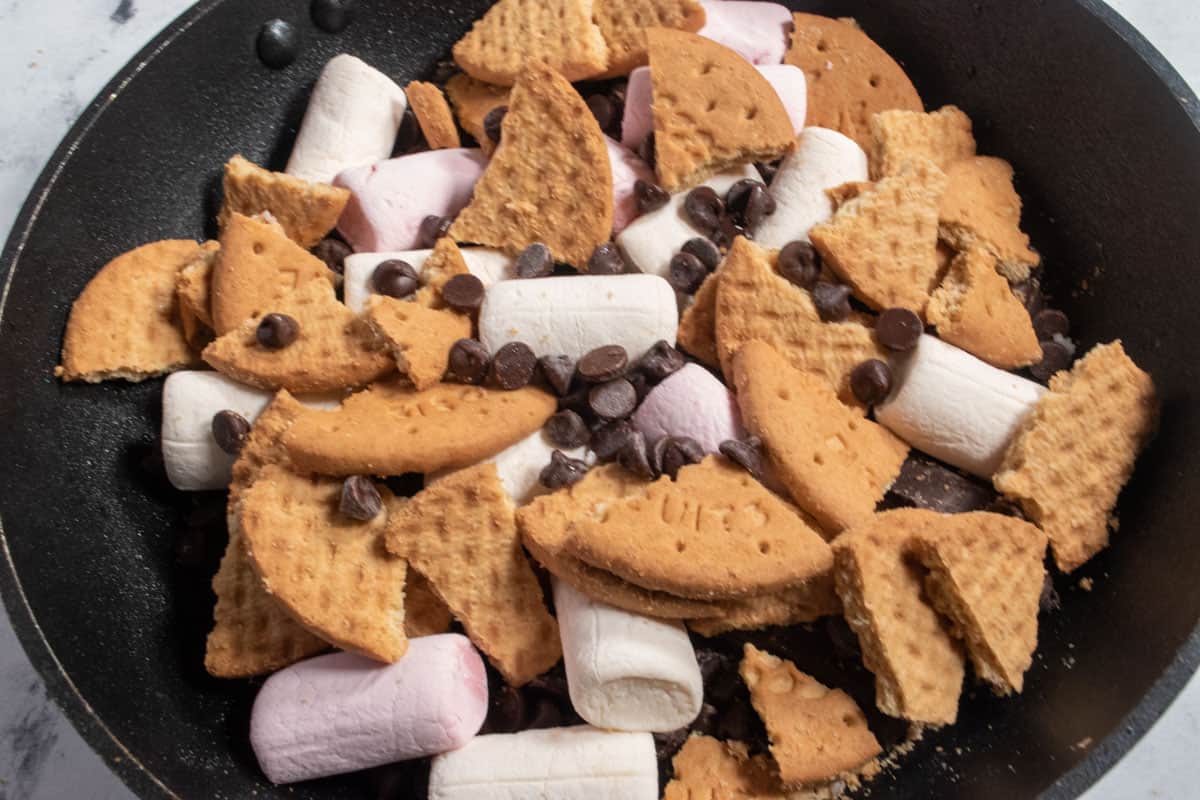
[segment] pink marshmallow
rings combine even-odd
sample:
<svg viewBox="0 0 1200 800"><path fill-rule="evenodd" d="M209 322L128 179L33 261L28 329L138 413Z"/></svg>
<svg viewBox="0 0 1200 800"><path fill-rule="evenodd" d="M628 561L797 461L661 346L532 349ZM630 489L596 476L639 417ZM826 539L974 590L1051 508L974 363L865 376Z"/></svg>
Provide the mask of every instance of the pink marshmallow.
<svg viewBox="0 0 1200 800"><path fill-rule="evenodd" d="M734 396L723 383L701 366L689 363L661 383L649 393L633 417L634 426L644 434L649 444L664 436L685 436L693 438L709 453L718 452L720 444L726 440L745 438Z"/></svg>
<svg viewBox="0 0 1200 800"><path fill-rule="evenodd" d="M357 252L401 251L415 249L422 245L418 242L420 224L427 215L454 216L470 201L474 186L486 167L487 159L479 149L436 149L345 170L336 177L334 184L351 190L352 196L338 222L338 229Z"/></svg>
<svg viewBox="0 0 1200 800"><path fill-rule="evenodd" d="M611 166L614 198L613 235L618 234L639 215L634 187L638 179L652 183L656 182L653 171L640 157L614 140L605 136Z"/></svg>
<svg viewBox="0 0 1200 800"><path fill-rule="evenodd" d="M250 729L251 743L264 774L275 784L291 783L437 754L461 747L476 734L484 722L488 705L487 679L482 659L468 639L455 633L413 639L405 656L393 664L383 665L350 653L338 653L307 659L275 674L267 680L254 701Z"/></svg>
<svg viewBox="0 0 1200 800"><path fill-rule="evenodd" d="M738 52L753 64L781 64L788 47L788 38L792 16L791 11L782 5L764 2L749 2L738 0L700 0L706 14L706 24L698 33Z"/></svg>

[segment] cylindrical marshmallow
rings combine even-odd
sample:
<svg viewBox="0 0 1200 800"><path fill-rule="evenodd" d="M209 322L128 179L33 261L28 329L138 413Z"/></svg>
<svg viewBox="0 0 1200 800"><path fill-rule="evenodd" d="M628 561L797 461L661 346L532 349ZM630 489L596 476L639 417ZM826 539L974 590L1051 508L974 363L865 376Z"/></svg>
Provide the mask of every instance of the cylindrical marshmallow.
<svg viewBox="0 0 1200 800"><path fill-rule="evenodd" d="M231 481L231 470L235 457L219 448L212 434L212 419L219 411L232 410L252 423L272 399L274 393L242 384L216 372L206 371L180 371L168 376L163 387L161 441L163 459L168 479L178 489L185 491L225 489Z"/></svg>
<svg viewBox="0 0 1200 800"><path fill-rule="evenodd" d="M593 349L605 345L619 345L625 348L631 362L639 358L659 340L675 343L678 315L674 291L664 279L650 275L585 275L502 281L488 289L480 311L478 328L481 341L492 354L506 343L517 341L525 343L539 356L564 355L576 360Z"/></svg>
<svg viewBox="0 0 1200 800"><path fill-rule="evenodd" d="M688 633L680 623L652 619L594 601L561 580L553 581L556 614L560 628L569 693L574 709L584 720L600 728L631 731L669 732L689 725L698 716L703 700L703 680Z"/></svg>
<svg viewBox="0 0 1200 800"><path fill-rule="evenodd" d="M964 351L930 335L923 335L916 349L896 365L895 381L898 387L886 403L876 408L876 419L914 447L932 456L980 477L989 478L995 473L1012 438L1045 391L1041 385L989 365Z"/></svg>
<svg viewBox="0 0 1200 800"><path fill-rule="evenodd" d="M718 453L720 444L727 440L745 437L735 397L723 383L704 368L696 364L689 363L651 390L633 416L633 422L651 444L663 436L684 436L693 438L709 453Z"/></svg>
<svg viewBox="0 0 1200 800"><path fill-rule="evenodd" d="M706 14L706 22L699 35L709 38L735 51L754 64L780 64L787 50L792 15L789 9L779 4L749 0L700 0Z"/></svg>
<svg viewBox="0 0 1200 800"><path fill-rule="evenodd" d="M825 190L850 182L866 181L868 177L868 158L856 142L838 132L818 127L811 127L804 130L798 140L796 149L784 159L770 186L770 192L776 203L776 211L761 222L754 232L755 241L768 249L779 249L793 240L808 241L810 228L829 220L834 212L833 204Z"/></svg>
<svg viewBox="0 0 1200 800"><path fill-rule="evenodd" d="M566 449L556 447L548 438L543 430L538 430L483 462L495 464L500 482L516 505L523 505L546 490L539 482L540 473L550 462L553 451L559 449L568 457L581 460L589 460L589 455L586 447ZM426 475L426 485L458 470L442 470Z"/></svg>
<svg viewBox="0 0 1200 800"><path fill-rule="evenodd" d="M311 181L330 183L343 170L387 158L391 153L396 135L407 107L407 99L402 89L388 77L354 56L343 53L331 59L325 66L314 88L286 168L286 173Z"/></svg>
<svg viewBox="0 0 1200 800"><path fill-rule="evenodd" d="M355 253L344 258L343 296L345 304L354 311L361 312L365 309L368 297L375 292L372 282L372 277L377 266L384 261L394 259L406 262L420 275L423 270L424 264L433 251L429 249L403 251ZM479 278L485 288L500 280L510 278L514 261L511 257L501 251L479 247L467 247L460 250L471 274Z"/></svg>
<svg viewBox="0 0 1200 800"><path fill-rule="evenodd" d="M658 800L657 762L653 738L649 733L610 732L587 726L522 731L518 733L478 736L460 749L440 755L433 760L430 776L428 798L434 800Z"/></svg>
<svg viewBox="0 0 1200 800"><path fill-rule="evenodd" d="M265 683L254 701L250 730L251 743L263 772L276 784L291 783L451 751L467 743L482 727L488 708L487 678L482 659L466 637L456 634L444 634L411 639L406 656L389 666L349 653L337 653L304 660L273 675Z"/></svg>

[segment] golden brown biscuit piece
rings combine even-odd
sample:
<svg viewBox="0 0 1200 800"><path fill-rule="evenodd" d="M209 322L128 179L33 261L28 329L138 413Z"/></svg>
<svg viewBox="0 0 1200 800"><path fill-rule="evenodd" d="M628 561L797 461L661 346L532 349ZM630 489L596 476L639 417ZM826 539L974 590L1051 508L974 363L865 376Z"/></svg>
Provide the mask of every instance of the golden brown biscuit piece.
<svg viewBox="0 0 1200 800"><path fill-rule="evenodd" d="M774 766L766 755L749 756L747 745L735 741L725 742L704 735L692 735L673 759L674 776L665 789L664 800L789 800L793 796L783 789L774 773Z"/></svg>
<svg viewBox="0 0 1200 800"><path fill-rule="evenodd" d="M870 122L876 113L890 109L923 110L923 102L902 68L881 48L856 26L843 21L806 13L795 13L791 45L783 62L803 69L807 80L807 124L836 130L855 140L865 151L870 152L871 139Z"/></svg>
<svg viewBox="0 0 1200 800"><path fill-rule="evenodd" d="M827 266L853 289L856 296L875 309L906 308L922 314L938 279L938 207L946 186L945 174L929 161L911 161L896 175L882 180L840 207L831 221L814 227L810 232L810 238Z"/></svg>
<svg viewBox="0 0 1200 800"><path fill-rule="evenodd" d="M484 122L488 114L495 108L508 105L512 88L504 86L497 86L479 81L465 73L459 73L446 82L445 93L452 106L460 126L475 139L486 155L491 155L496 145L486 134Z"/></svg>
<svg viewBox="0 0 1200 800"><path fill-rule="evenodd" d="M515 519L515 509L498 476L495 465L488 463L457 472L435 482L391 514L387 531L387 549L408 560L427 577L433 589L464 626L469 637L485 653L511 686L520 686L553 666L562 657L557 624L544 605L541 587L521 547Z"/></svg>
<svg viewBox="0 0 1200 800"><path fill-rule="evenodd" d="M792 788L830 782L841 775L855 772L881 753L881 748L857 703L843 691L829 688L797 668L792 662L780 659L746 642L740 668L741 677L749 690L752 704L766 727L770 742L770 751L784 786Z"/></svg>
<svg viewBox="0 0 1200 800"><path fill-rule="evenodd" d="M207 328L212 329L211 302L210 295L212 270L219 257L219 242L209 241L204 244L196 256L182 267L177 275L175 286L181 313L186 312L200 324Z"/></svg>
<svg viewBox="0 0 1200 800"><path fill-rule="evenodd" d="M448 632L453 619L451 612L444 602L436 595L426 578L410 566L408 571L405 588L405 631L409 639Z"/></svg>
<svg viewBox="0 0 1200 800"><path fill-rule="evenodd" d="M876 179L897 175L909 161L929 161L944 171L956 162L975 156L976 146L970 118L957 107L949 105L933 112L894 110L881 112L871 119L872 147L866 148L871 160L871 176Z"/></svg>
<svg viewBox="0 0 1200 800"><path fill-rule="evenodd" d="M653 105L656 169L661 185L673 191L696 185L716 172L747 162L775 160L794 146L794 127L777 93L760 73L738 53L697 34L664 28L650 28L646 32L654 99Z"/></svg>
<svg viewBox="0 0 1200 800"><path fill-rule="evenodd" d="M504 86L513 85L525 74L528 66L535 63L545 64L572 82L598 75L607 68L608 49L600 29L593 21L593 0L498 0L453 48L453 58L464 71L480 81Z"/></svg>
<svg viewBox="0 0 1200 800"><path fill-rule="evenodd" d="M774 469L797 505L812 516L829 536L870 519L878 502L897 477L908 452L908 446L894 434L841 403L832 390L818 378L791 367L779 353L766 343L754 340L741 347L733 361L733 378L743 421L749 431L762 439Z"/></svg>
<svg viewBox="0 0 1200 800"><path fill-rule="evenodd" d="M555 259L582 268L596 247L610 238L613 214L612 174L604 134L582 98L563 76L546 66L531 66L517 81L502 126L502 142L475 188L472 202L459 214L448 233L457 241L486 245L517 254L536 241L547 245Z"/></svg>
<svg viewBox="0 0 1200 800"><path fill-rule="evenodd" d="M405 88L406 97L428 145L432 150L461 147L461 143L452 112L443 93L436 85L426 82L412 81Z"/></svg>
<svg viewBox="0 0 1200 800"><path fill-rule="evenodd" d="M939 514L922 509L899 509L879 513L862 525L844 533L834 542L836 587L845 609L845 618L858 637L865 665L875 676L876 706L888 715L937 726L954 723L964 676L964 659L960 645L951 636L944 622L923 598L923 572L907 554L913 540Z"/></svg>
<svg viewBox="0 0 1200 800"><path fill-rule="evenodd" d="M677 343L684 350L705 365L716 368L720 362L717 346L715 327L716 323L717 289L719 281L719 273L713 273L706 277L694 296L692 304L685 309L681 315L677 335Z"/></svg>
<svg viewBox="0 0 1200 800"><path fill-rule="evenodd" d="M253 485L242 494L237 514L248 554L267 591L309 630L339 647L387 663L399 660L408 648L404 619L404 587L407 568L406 560L389 555L382 540L388 517L388 492L383 488L384 508L372 521L364 522L343 515L338 509L342 480L300 475L276 464L263 467Z"/></svg>
<svg viewBox="0 0 1200 800"><path fill-rule="evenodd" d="M1153 380L1131 360L1119 340L1093 349L1068 372L1059 372L1050 380L1050 391L1043 396L1011 444L993 481L998 491L1019 502L1026 515L1047 533L1057 566L1066 573L1075 570L1108 544L1110 518L1121 488L1130 477L1136 458L1157 427L1158 403Z"/></svg>
<svg viewBox="0 0 1200 800"><path fill-rule="evenodd" d="M557 408L556 398L532 386L510 391L454 384L440 384L419 392L406 382L394 380L374 385L347 398L338 410L307 410L285 436L285 446L300 469L331 475L428 473L443 469L469 466L493 455L540 429Z"/></svg>
<svg viewBox="0 0 1200 800"><path fill-rule="evenodd" d="M1027 308L1013 293L1007 280L997 272L995 255L977 245L959 254L951 263L950 270L930 298L926 311L928 322L935 327L941 338L1002 369L1011 369L1039 362L1042 357L1042 351Z"/></svg>
<svg viewBox="0 0 1200 800"><path fill-rule="evenodd" d="M299 325L298 338L288 346L277 349L267 348L258 342L256 332L262 317L252 317L205 348L202 358L217 370L236 380L266 389L286 389L293 392L327 392L365 385L395 370L395 360L375 343L375 338L363 320L337 299L332 285L322 279L310 281L268 306L263 314L278 313L292 317Z"/></svg>
<svg viewBox="0 0 1200 800"><path fill-rule="evenodd" d="M289 239L278 224L232 212L222 233L220 255L213 267L211 279L211 309L213 330L220 336L234 330L248 319L270 313L283 298L310 281L322 280L332 288L334 275L323 262Z"/></svg>
<svg viewBox="0 0 1200 800"><path fill-rule="evenodd" d="M703 7L694 0L594 0L593 19L599 27L608 45L608 65L603 76L612 77L629 74L632 70L648 63L645 30L650 27L666 27L688 32L698 32L704 25L706 17Z"/></svg>
<svg viewBox="0 0 1200 800"><path fill-rule="evenodd" d="M954 633L964 640L977 676L991 684L998 695L1022 692L1024 673L1029 669L1037 642L1039 601L1045 577L1044 558L1047 542L1045 534L1032 524L1012 517L983 511L941 516L918 532L913 541L913 551L930 573L925 579L926 596L938 611L954 623Z"/></svg>
<svg viewBox="0 0 1200 800"><path fill-rule="evenodd" d="M886 359L886 355L877 343L866 315L853 315L843 322L822 322L809 292L787 281L776 270L778 253L765 250L740 236L734 243L721 268L717 291L715 331L721 366L727 380L732 380L733 355L748 341L760 340L771 345L796 369L820 378L835 391L842 401L865 411L857 402L850 387L849 374L860 363L873 358Z"/></svg>
<svg viewBox="0 0 1200 800"><path fill-rule="evenodd" d="M368 302L365 319L376 335L386 342L401 370L418 390L424 390L441 381L447 369L449 351L457 340L471 337L472 324L470 318L452 311L427 308L417 303L382 295L373 295Z"/></svg>
<svg viewBox="0 0 1200 800"><path fill-rule="evenodd" d="M231 222L234 212L250 217L268 211L282 227L287 236L303 248L312 248L333 229L351 195L350 190L323 183L310 182L285 173L273 172L258 166L238 154L225 165L223 183L224 198L218 221L222 231Z"/></svg>
<svg viewBox="0 0 1200 800"><path fill-rule="evenodd" d="M647 486L645 492L607 503L598 517L574 520L563 550L591 565L610 572L631 583L685 597L701 599L732 599L783 589L828 573L832 558L826 542L799 515L745 471L718 457L710 456L700 463L683 467L674 481L666 476Z"/></svg>
<svg viewBox="0 0 1200 800"><path fill-rule="evenodd" d="M201 254L202 246L191 240L164 240L144 245L122 254L106 264L89 282L72 306L65 333L60 365L54 373L63 380L95 383L112 378L137 382L192 365L195 359L180 323L175 291L178 272Z"/></svg>
<svg viewBox="0 0 1200 800"><path fill-rule="evenodd" d="M1020 228L1022 202L1013 185L1013 167L1002 159L978 156L957 161L946 168L948 183L939 211L939 236L961 251L973 246L983 246L996 256L1001 273L1011 281L1018 282L1028 278L1030 269L1040 264L1040 255L1031 248L1029 238Z"/></svg>
<svg viewBox="0 0 1200 800"><path fill-rule="evenodd" d="M834 589L832 573L780 591L721 604L720 615L687 620L688 629L702 636L711 637L733 630L756 630L772 626L793 625L812 622L823 617L841 614L841 605Z"/></svg>

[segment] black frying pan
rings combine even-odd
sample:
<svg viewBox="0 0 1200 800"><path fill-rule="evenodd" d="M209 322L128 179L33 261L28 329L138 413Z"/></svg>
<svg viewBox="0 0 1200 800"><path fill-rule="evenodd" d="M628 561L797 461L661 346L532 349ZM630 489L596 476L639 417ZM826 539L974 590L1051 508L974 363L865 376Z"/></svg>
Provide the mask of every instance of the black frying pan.
<svg viewBox="0 0 1200 800"><path fill-rule="evenodd" d="M254 684L210 679L201 664L213 599L207 584L224 545L220 495L186 496L169 489L154 458L161 384L60 385L51 376L70 304L99 265L134 245L159 238L211 236L222 163L236 151L278 170L285 162L311 84L325 60L340 51L356 53L402 82L425 74L490 2L484 0L444 4L423 0L362 0L352 27L336 37L314 29L300 0L207 0L186 13L142 51L89 106L52 158L14 227L0 270L0 513L3 521L0 587L22 642L66 714L130 786L143 797L373 797L389 782L393 797L419 796L403 773L330 779L285 790L269 788L257 770L246 736ZM1035 2L932 0L792 3L822 14L852 15L909 70L928 105L956 102L974 118L981 149L1013 161L1027 206L1026 224L1045 257L1056 302L1067 310L1085 347L1117 336L1157 381L1165 404L1162 430L1124 494L1115 544L1070 579L1058 577L1062 611L1043 616L1038 654L1021 697L1002 701L977 688L966 691L956 727L927 736L895 775L882 778L874 796L992 798L1076 796L1112 765L1155 720L1200 662L1200 543L1194 534L1200 514L1200 425L1194 324L1200 304L1200 117L1195 96L1145 40L1097 0ZM289 69L273 72L257 63L253 46L259 23L276 15L298 22L305 50ZM847 674L846 680L869 690L869 676ZM1095 579L1090 594L1076 587L1081 576Z"/></svg>

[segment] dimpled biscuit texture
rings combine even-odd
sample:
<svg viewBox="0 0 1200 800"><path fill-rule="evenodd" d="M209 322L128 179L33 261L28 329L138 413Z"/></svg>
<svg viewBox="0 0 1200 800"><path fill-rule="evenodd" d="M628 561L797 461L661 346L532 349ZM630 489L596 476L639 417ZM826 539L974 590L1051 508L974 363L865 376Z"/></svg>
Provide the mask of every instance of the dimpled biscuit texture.
<svg viewBox="0 0 1200 800"><path fill-rule="evenodd" d="M409 83L405 89L409 104L412 109L427 143L430 149L458 148L461 144L454 118L446 99L441 90L432 83L414 81Z"/></svg>
<svg viewBox="0 0 1200 800"><path fill-rule="evenodd" d="M292 458L301 469L332 475L428 473L447 468L466 467L494 455L539 429L556 409L556 400L542 390L530 387L509 391L454 384L439 384L420 392L404 381L387 381L348 397L339 409L329 411L307 410L290 430L284 441Z"/></svg>
<svg viewBox="0 0 1200 800"><path fill-rule="evenodd" d="M809 236L827 266L853 289L856 296L875 309L902 307L923 314L930 293L938 283L938 206L946 186L946 176L937 166L926 160L907 162L899 173L880 181L840 207L831 222L813 227Z"/></svg>
<svg viewBox="0 0 1200 800"><path fill-rule="evenodd" d="M571 527L564 548L568 554L643 587L701 599L729 599L778 590L816 577L830 570L831 556L827 543L798 514L745 471L714 455L697 464L682 467L674 481L665 476L648 486L643 494L608 503L594 519L577 519Z"/></svg>
<svg viewBox="0 0 1200 800"><path fill-rule="evenodd" d="M870 518L876 505L899 474L909 447L892 433L844 405L820 379L792 368L772 346L754 340L738 351L733 364L733 377L744 423L749 431L762 439L774 469L797 505L813 516L830 536Z"/></svg>
<svg viewBox="0 0 1200 800"><path fill-rule="evenodd" d="M871 121L872 147L867 150L871 159L871 174L874 179L897 175L909 161L926 160L946 171L953 163L975 156L976 146L970 118L957 107L949 105L933 112L896 110L880 112Z"/></svg>
<svg viewBox="0 0 1200 800"><path fill-rule="evenodd" d="M736 741L723 742L709 736L692 735L673 759L674 778L666 785L663 800L786 800L793 796L782 788L774 773L774 766L766 755L749 756L747 745Z"/></svg>
<svg viewBox="0 0 1200 800"><path fill-rule="evenodd" d="M335 225L350 196L349 190L322 183L311 182L283 173L273 172L258 166L236 154L225 166L223 181L223 203L218 220L219 226L222 230L230 223L234 212L251 217L266 211L281 225L287 236L303 248L310 248L319 242Z"/></svg>
<svg viewBox="0 0 1200 800"><path fill-rule="evenodd" d="M652 81L656 166L661 185L672 191L692 186L725 169L752 161L772 161L788 151L794 144L794 130L786 110L771 84L748 62L732 50L700 35L663 28L651 28L646 31Z"/></svg>
<svg viewBox="0 0 1200 800"><path fill-rule="evenodd" d="M457 340L471 337L471 318L452 311L427 308L418 304L383 295L373 295L368 302L366 320L376 334L387 343L402 371L418 390L424 390L440 382L447 369L450 349Z"/></svg>
<svg viewBox="0 0 1200 800"><path fill-rule="evenodd" d="M776 272L777 252L763 250L749 240L738 237L721 267L717 291L715 328L718 353L724 375L731 380L733 355L746 343L756 339L770 344L797 370L820 378L835 391L843 402L854 405L864 414L866 410L856 401L850 388L849 374L859 363L872 358L887 359L875 339L867 317L853 314L843 322L822 322L809 292L791 283Z"/></svg>
<svg viewBox="0 0 1200 800"><path fill-rule="evenodd" d="M869 728L865 717L855 701L843 691L830 689L797 668L791 661L779 659L746 642L739 672L750 692L751 702L767 729L771 754L778 766L780 779L785 786L793 787L828 782L842 774L856 771L881 752L881 747Z"/></svg>
<svg viewBox="0 0 1200 800"><path fill-rule="evenodd" d="M937 610L954 623L956 635L964 640L976 674L991 684L998 695L1022 692L1024 673L1029 669L1037 642L1039 601L1045 577L1044 559L1047 537L1033 524L1011 517L985 511L941 516L922 529L914 538L913 551L930 573L925 580L926 595Z"/></svg>
<svg viewBox="0 0 1200 800"><path fill-rule="evenodd" d="M267 591L309 630L339 647L387 663L401 659L408 647L404 621L404 588L407 563L387 553L383 539L390 493L381 489L386 506L372 521L364 522L345 516L338 509L343 481L328 478L303 476L276 465L264 466L253 485L243 493L237 513L249 555Z"/></svg>
<svg viewBox="0 0 1200 800"><path fill-rule="evenodd" d="M476 187L472 201L456 219L449 232L457 241L492 246L516 255L535 242L546 244L555 259L582 268L596 247L610 238L613 216L612 174L605 138L587 105L564 77L546 66L529 67L515 86L503 123L501 143Z"/></svg>
<svg viewBox="0 0 1200 800"><path fill-rule="evenodd" d="M836 588L843 603L846 620L859 639L865 666L875 675L876 706L890 716L938 726L954 723L964 676L964 658L959 644L952 638L945 623L923 598L923 571L909 559L907 552L913 539L938 514L921 509L900 509L879 513L864 524L842 534L834 543Z"/></svg>
<svg viewBox="0 0 1200 800"><path fill-rule="evenodd" d="M939 236L961 251L975 245L983 246L995 255L999 262L1000 271L1011 281L1018 282L1028 278L1030 269L1040 264L1040 255L1031 248L1029 238L1020 228L1022 202L1013 185L1013 167L1000 158L978 156L957 161L946 168L948 183L939 211Z"/></svg>
<svg viewBox="0 0 1200 800"><path fill-rule="evenodd" d="M480 81L465 73L459 73L451 78L446 84L445 93L455 112L459 125L476 140L485 153L490 155L496 145L486 134L484 122L488 114L494 109L500 106L507 106L510 99L511 87L497 86Z"/></svg>
<svg viewBox="0 0 1200 800"><path fill-rule="evenodd" d="M706 277L694 296L692 302L681 314L677 335L677 342L686 352L707 366L715 368L719 366L719 359L715 331L717 299L719 276L716 272Z"/></svg>
<svg viewBox="0 0 1200 800"><path fill-rule="evenodd" d="M518 687L555 665L562 655L557 623L545 608L539 583L521 547L513 505L499 480L495 465L487 463L449 475L425 489L392 514L387 531L387 549L408 560L427 577L433 589L463 625L472 641L482 650L510 684Z"/></svg>
<svg viewBox="0 0 1200 800"><path fill-rule="evenodd" d="M645 29L652 27L671 28L688 32L700 31L705 22L704 8L694 0L594 0L594 20L601 30L608 46L608 65L605 75L610 76L626 75L637 67L648 63Z"/></svg>
<svg viewBox="0 0 1200 800"><path fill-rule="evenodd" d="M195 361L179 321L175 293L176 278L181 268L196 259L202 246L191 240L164 240L144 245L121 255L106 264L89 282L72 307L65 334L60 366L54 372L65 381L97 382L109 379L123 379L136 382L185 367Z"/></svg>
<svg viewBox="0 0 1200 800"><path fill-rule="evenodd" d="M292 317L299 325L299 335L293 343L280 349L269 349L258 343L256 333L261 317L253 317L214 341L203 352L204 360L230 378L266 389L285 389L295 392L326 392L364 385L395 370L395 360L376 344L373 336L364 322L336 298L333 286L323 280L312 280L275 302L265 313L279 313Z"/></svg>
<svg viewBox="0 0 1200 800"><path fill-rule="evenodd" d="M211 329L212 325L210 292L212 271L219 256L219 242L209 241L204 244L201 249L177 274L175 287L181 312L188 312L200 323Z"/></svg>
<svg viewBox="0 0 1200 800"><path fill-rule="evenodd" d="M1051 379L1049 392L1044 395L1009 448L993 483L999 491L1020 503L1027 516L1047 533L1057 566L1066 573L1079 567L1108 544L1110 517L1120 491L1132 472L1135 460L1157 427L1158 407L1153 380L1128 357L1119 340L1095 347L1068 372L1060 372Z"/></svg>
<svg viewBox="0 0 1200 800"><path fill-rule="evenodd" d="M719 616L700 618L688 620L689 630L709 638L731 630L756 630L772 626L783 626L812 622L822 617L841 613L841 605L835 593L831 572L782 591L768 593L725 604Z"/></svg>

